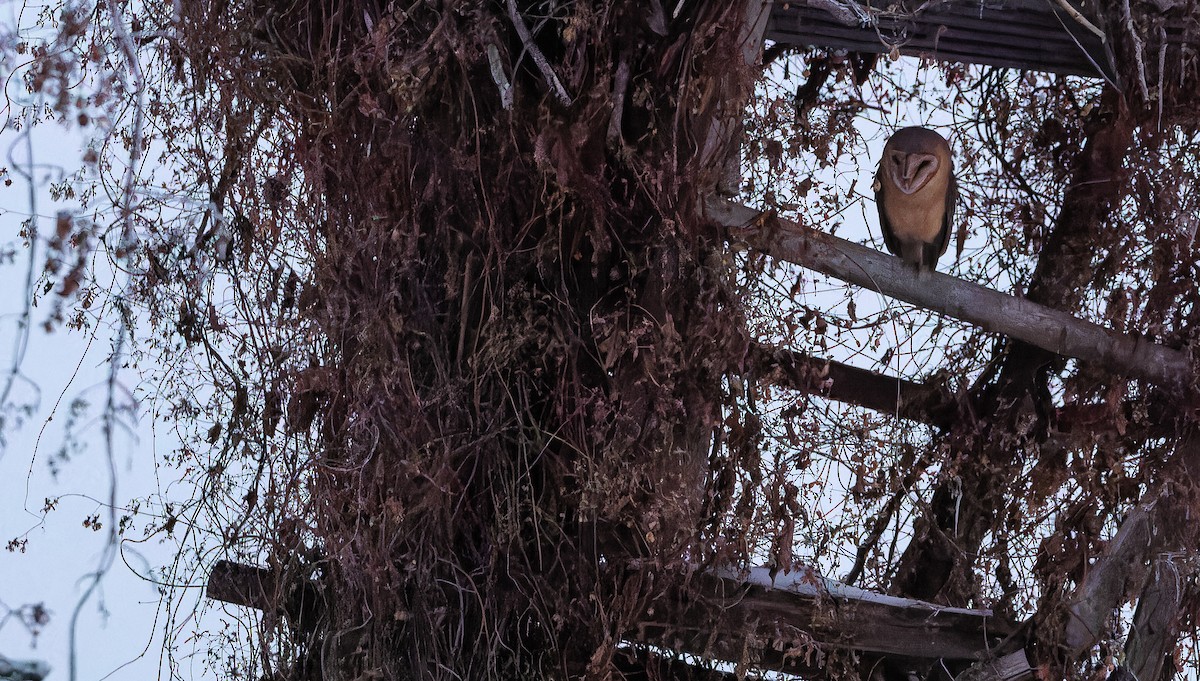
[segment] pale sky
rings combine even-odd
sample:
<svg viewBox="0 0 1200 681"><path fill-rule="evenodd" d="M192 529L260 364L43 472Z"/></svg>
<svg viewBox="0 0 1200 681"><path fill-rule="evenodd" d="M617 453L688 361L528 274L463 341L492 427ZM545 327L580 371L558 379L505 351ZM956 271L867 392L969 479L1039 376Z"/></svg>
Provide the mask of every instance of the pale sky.
<svg viewBox="0 0 1200 681"><path fill-rule="evenodd" d="M41 328L50 310L53 292L32 310L32 332L9 403L30 407L20 427L4 429L5 445L0 451L0 537L6 545L12 539L27 539L24 552L0 551L0 615L27 604L43 603L51 618L35 639L13 614L0 628L0 654L13 660L40 659L52 665L51 679L68 679L68 643L74 610L102 559L108 535L109 468L100 416L107 395L108 363L114 331L106 323L83 332L60 327L49 335ZM78 680L145 679L158 677L164 617L156 584L157 569L172 558L176 547L153 540L143 543L125 542L110 571L80 610L77 626ZM9 125L0 131L0 148L13 185L0 188L0 249L15 247L15 259L0 266L0 376L11 370L22 306L29 253L18 233L30 213L29 184L13 167L29 167L25 140ZM118 504L156 493L169 482L156 476L175 474L174 468L156 468L155 456L178 446L170 428L156 427L140 405L135 419L123 418L114 440ZM34 128L33 143L39 238L38 255L45 254L45 236L52 234L58 209L72 206L51 202L48 183L61 180L62 168L78 168L85 143L78 133L53 124ZM141 394L142 375L128 368L120 373L120 397L126 405L131 393ZM60 457L67 443L66 428L73 421L82 450L68 450L68 461ZM183 659L181 673L186 678L201 677L198 660ZM129 537L137 540L148 517L136 517ZM71 419L72 405L80 399L89 404L79 418ZM96 513L104 528L97 532L82 523ZM58 499L55 511L43 515L46 498Z"/></svg>

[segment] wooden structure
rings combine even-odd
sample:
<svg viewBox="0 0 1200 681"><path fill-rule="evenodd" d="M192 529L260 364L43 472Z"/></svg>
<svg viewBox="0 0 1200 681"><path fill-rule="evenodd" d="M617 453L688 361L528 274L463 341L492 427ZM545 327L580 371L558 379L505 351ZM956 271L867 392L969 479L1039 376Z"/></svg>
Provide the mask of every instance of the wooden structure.
<svg viewBox="0 0 1200 681"><path fill-rule="evenodd" d="M776 576L761 568L744 573L704 572L677 577L693 586L690 594L670 593L646 612L637 630L624 633L625 640L738 664L753 647L757 666L804 674L820 668L811 655L840 649L927 662L946 661L976 665L957 678L978 681L1013 681L1032 678L1020 627L987 611L947 607L917 600L894 598L838 584L810 571ZM1064 0L933 0L911 7L882 1L775 0L765 30L766 39L788 45L810 45L861 52L902 54L1117 80L1107 39L1094 16ZM1182 351L1118 333L1064 313L936 272L919 277L896 258L738 204L713 199L705 206L709 218L725 227L735 248L746 247L999 332L1056 354L1102 362L1124 374L1170 386L1191 375L1191 359ZM944 389L756 344L751 358L763 380L935 425L944 425L956 405ZM1120 606L1125 592L1110 583L1128 581L1131 566L1147 561L1155 550L1176 548L1147 540L1147 528L1172 523L1172 507L1147 498L1078 589L1070 612L1077 623L1068 632L1068 646L1082 650L1094 644L1105 614ZM281 607L283 616L307 628L319 618L322 606L319 583L290 583L268 570L221 561L212 568L206 594L213 599L259 609ZM1156 678L1165 650L1174 644L1169 624L1179 614L1180 598L1167 578L1151 581L1138 608L1139 627L1130 638L1125 669L1141 678ZM1193 458L1200 461L1200 444L1192 444Z"/></svg>
<svg viewBox="0 0 1200 681"><path fill-rule="evenodd" d="M753 640L763 644L757 666L802 674L817 670L811 655L842 649L883 657L976 664L965 678L987 681L1012 681L1031 678L1019 627L983 609L953 608L912 599L897 598L839 584L809 569L778 576L758 567L746 573L704 572L680 577L706 595L700 599L670 592L650 608L630 640L737 664ZM1103 361L1131 375L1170 385L1188 371L1188 362L1180 351L1111 332L1091 323L942 274L929 273L919 276L897 258L735 203L713 199L705 207L710 218L727 228L735 248L747 246L781 259L1010 334L1064 355ZM937 389L852 367L755 346L755 360L767 378L790 387L932 423L938 423L952 398ZM1107 554L1078 589L1072 612L1079 625L1069 630L1069 644L1082 649L1092 644L1105 614L1117 606L1111 581L1125 582L1129 567L1147 558L1157 548L1145 538L1147 528L1167 522L1169 509L1147 500L1114 541ZM282 602L283 616L305 628L320 618L320 585L287 583L271 571L221 561L212 568L207 591L209 598L262 610ZM1129 645L1150 650L1142 667L1152 668L1167 638L1139 633ZM1154 594L1168 605L1146 613L1145 618L1170 618L1178 611L1177 595ZM835 389L824 387L832 375Z"/></svg>
<svg viewBox="0 0 1200 681"><path fill-rule="evenodd" d="M911 660L975 662L983 651L995 650L1016 631L1016 625L994 615L991 610L949 607L912 599L893 597L839 584L809 569L773 576L766 568L756 568L744 573L725 571L676 575L675 583L690 583L692 591L672 590L648 608L628 640L732 663L742 663L753 641L766 642L754 661L758 666L804 675L818 672L820 658L834 650L849 650L880 656L898 655ZM220 561L213 566L205 594L211 599L266 611L282 603L281 615L303 631L312 631L321 616L322 605L318 585L312 583L288 584L270 570ZM705 597L695 599L696 587Z"/></svg>
<svg viewBox="0 0 1200 681"><path fill-rule="evenodd" d="M1087 9L1074 7L1069 0L959 0L897 3L890 0L865 0L861 2L843 2L839 0L800 0L775 3L767 26L766 39L783 44L839 48L854 52L889 53L894 49L900 54L945 60L1104 78L1117 81L1110 48L1096 18Z"/></svg>
<svg viewBox="0 0 1200 681"><path fill-rule="evenodd" d="M733 230L731 236L773 256L913 304L961 319L1063 356L1101 363L1118 372L1167 385L1183 380L1190 373L1190 362L1186 353L1138 338L1121 334L1063 312L1038 305L1026 299L1001 293L939 272L931 272L919 277L897 257L733 203L715 200L707 206L710 217Z"/></svg>

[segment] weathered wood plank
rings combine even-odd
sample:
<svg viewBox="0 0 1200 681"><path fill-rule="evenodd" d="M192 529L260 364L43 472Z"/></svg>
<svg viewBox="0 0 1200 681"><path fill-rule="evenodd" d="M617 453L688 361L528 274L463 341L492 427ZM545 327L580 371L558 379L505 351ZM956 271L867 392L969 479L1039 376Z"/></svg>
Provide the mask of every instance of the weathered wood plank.
<svg viewBox="0 0 1200 681"><path fill-rule="evenodd" d="M1024 649L1020 649L1012 653L993 659L980 662L956 677L954 681L1030 681L1035 675Z"/></svg>
<svg viewBox="0 0 1200 681"><path fill-rule="evenodd" d="M902 3L863 0L866 11L857 13L827 0L801 0L775 3L766 37L777 43L838 48L863 52L888 53L894 43L901 55L926 56L942 60L1106 78L1117 80L1110 54L1101 38L1068 16L1067 12L1053 3L1010 0L1003 2L952 1L922 4L919 11L906 12Z"/></svg>
<svg viewBox="0 0 1200 681"><path fill-rule="evenodd" d="M1057 354L1099 364L1112 371L1166 385L1178 385L1192 376L1187 354L1140 338L1123 335L1057 310L937 272L918 273L897 257L728 201L713 199L707 205L709 218L729 228L731 238L770 255L922 307L978 325L985 330L1004 334Z"/></svg>
<svg viewBox="0 0 1200 681"><path fill-rule="evenodd" d="M315 584L308 582L297 584L283 582L275 572L266 569L220 560L213 565L206 588L206 596L211 599L270 612L277 607L282 610L276 614L288 617L299 629L308 630L315 626L320 611L319 595Z"/></svg>
<svg viewBox="0 0 1200 681"><path fill-rule="evenodd" d="M813 672L830 649L843 649L910 658L974 660L1015 630L1015 625L993 615L992 611L949 607L921 601L884 595L834 582L805 567L774 578L765 567L744 571L701 571L675 576L672 582L683 586L668 589L648 608L636 629L625 636L629 639L668 649L736 663L745 662L752 651L755 666L797 672ZM272 571L219 560L210 572L207 597L261 610L284 606L281 615L316 622L320 607L316 584L282 585ZM279 599L278 589L288 589L292 596Z"/></svg>
<svg viewBox="0 0 1200 681"><path fill-rule="evenodd" d="M1146 557L1153 549L1154 520L1156 501L1152 499L1141 504L1129 513L1116 534L1093 564L1067 604L1067 620L1064 632L1064 643L1072 656L1078 656L1095 644L1106 630L1106 621L1144 575Z"/></svg>
<svg viewBox="0 0 1200 681"><path fill-rule="evenodd" d="M703 657L737 663L749 661L760 667L802 674L820 668L823 656L836 649L912 658L958 660L975 660L1015 630L1015 625L994 616L991 611L942 606L917 600L893 597L842 585L805 568L772 579L767 568L755 568L744 574L731 572L697 573L691 577L687 592L670 591L652 607L634 635L635 639Z"/></svg>
<svg viewBox="0 0 1200 681"><path fill-rule="evenodd" d="M797 390L931 425L944 427L951 424L953 400L945 389L871 371L832 360L808 356L785 348L773 348L755 342L750 349L750 359L760 378L774 385Z"/></svg>
<svg viewBox="0 0 1200 681"><path fill-rule="evenodd" d="M1200 475L1200 435L1192 433L1181 437L1165 469L1158 472L1162 481L1160 488L1147 491L1138 505L1128 513L1116 533L1091 565L1065 605L1066 617L1062 637L1065 653L1077 659L1083 657L1108 629L1108 618L1140 588L1137 607L1126 643L1124 659L1109 679L1160 679L1178 643L1190 585L1194 584L1195 568L1184 556L1197 545L1200 535L1192 516L1193 502L1178 490L1178 481L1192 481Z"/></svg>
<svg viewBox="0 0 1200 681"><path fill-rule="evenodd" d="M1155 560L1150 579L1141 593L1131 629L1127 639L1123 666L1136 679L1161 679L1165 661L1171 657L1179 638L1181 620L1184 616L1185 585L1192 583L1192 570L1187 569L1181 570L1180 564L1186 565L1188 561L1164 554Z"/></svg>

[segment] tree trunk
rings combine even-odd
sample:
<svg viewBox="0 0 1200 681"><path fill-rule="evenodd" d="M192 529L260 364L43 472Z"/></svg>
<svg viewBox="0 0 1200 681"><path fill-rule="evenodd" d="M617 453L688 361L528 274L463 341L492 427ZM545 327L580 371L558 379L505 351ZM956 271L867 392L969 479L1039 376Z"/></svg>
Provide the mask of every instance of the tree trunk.
<svg viewBox="0 0 1200 681"><path fill-rule="evenodd" d="M266 77L233 80L237 98L279 109L294 172L311 224L280 217L263 228L296 239L308 281L300 298L305 324L322 340L323 353L297 373L288 400L289 426L314 435L308 487L312 518L298 535L315 548L328 620L322 633L322 679L606 676L615 669L615 648L649 600L673 584L654 579L664 566L712 558L717 537L700 522L723 513L708 464L718 428L737 427L745 418L722 387L725 374L741 374L748 342L716 228L698 213L698 197L714 190L723 171L754 74L745 63L761 46L761 2L419 2L403 11L386 2L260 1L251 7L190 6L187 31L212 71L254 62ZM756 462L757 439L733 438L715 471L728 480L742 457ZM213 36L239 36L212 50Z"/></svg>

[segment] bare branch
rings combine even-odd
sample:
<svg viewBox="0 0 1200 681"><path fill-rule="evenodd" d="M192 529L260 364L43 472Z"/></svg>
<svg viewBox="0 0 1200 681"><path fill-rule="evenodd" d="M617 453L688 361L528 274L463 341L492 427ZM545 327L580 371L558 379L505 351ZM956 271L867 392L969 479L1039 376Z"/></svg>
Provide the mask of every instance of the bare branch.
<svg viewBox="0 0 1200 681"><path fill-rule="evenodd" d="M828 399L845 402L935 426L948 426L952 399L946 390L940 386L923 384L871 371L828 359L807 356L794 351L755 344L750 349L752 363L757 367L760 378L773 384L822 396Z"/></svg>
<svg viewBox="0 0 1200 681"><path fill-rule="evenodd" d="M556 97L563 106L571 106L571 98L545 57L534 41L517 7L515 0L507 0L507 7L510 18L523 44Z"/></svg>
<svg viewBox="0 0 1200 681"><path fill-rule="evenodd" d="M864 8L852 0L845 2L838 0L805 0L799 4L824 11L837 22L846 26L856 26L869 22L869 16Z"/></svg>
<svg viewBox="0 0 1200 681"><path fill-rule="evenodd" d="M1107 39L1105 33L1065 0L1053 0L1061 8L1074 20L1086 29L1103 40Z"/></svg>
<svg viewBox="0 0 1200 681"><path fill-rule="evenodd" d="M630 76L629 64L627 59L621 58L614 76L612 95L613 107L606 135L606 142L611 147L616 147L622 138L621 130Z"/></svg>

